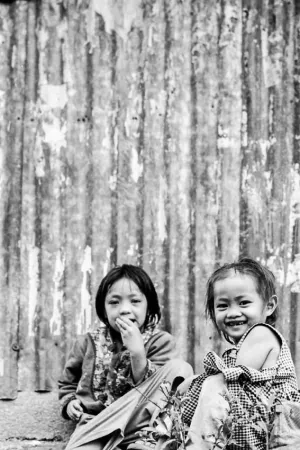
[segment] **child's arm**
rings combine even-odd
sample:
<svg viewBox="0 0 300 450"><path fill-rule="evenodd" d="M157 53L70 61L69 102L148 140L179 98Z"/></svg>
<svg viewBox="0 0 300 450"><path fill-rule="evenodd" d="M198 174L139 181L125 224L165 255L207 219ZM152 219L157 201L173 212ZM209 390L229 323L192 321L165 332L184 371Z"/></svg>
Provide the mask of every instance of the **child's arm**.
<svg viewBox="0 0 300 450"><path fill-rule="evenodd" d="M261 326L257 325L251 330L245 339L237 355L236 365L242 365L253 368L258 370L275 365L281 349L281 344L277 336L273 333L271 329L265 326Z"/></svg>
<svg viewBox="0 0 300 450"><path fill-rule="evenodd" d="M58 381L58 385L59 389L58 394L60 402L62 416L66 419L78 420L82 413L82 409L79 401L76 397L76 391L82 372L82 363L85 351L86 351L86 345L87 341L86 336L75 341L69 354L62 375Z"/></svg>
<svg viewBox="0 0 300 450"><path fill-rule="evenodd" d="M138 327L129 319L125 317L117 318L117 324L119 328L123 343L130 352L131 362L131 367L132 375L133 379L136 384L143 378L146 370L147 365L147 361L146 352L144 344L141 333Z"/></svg>

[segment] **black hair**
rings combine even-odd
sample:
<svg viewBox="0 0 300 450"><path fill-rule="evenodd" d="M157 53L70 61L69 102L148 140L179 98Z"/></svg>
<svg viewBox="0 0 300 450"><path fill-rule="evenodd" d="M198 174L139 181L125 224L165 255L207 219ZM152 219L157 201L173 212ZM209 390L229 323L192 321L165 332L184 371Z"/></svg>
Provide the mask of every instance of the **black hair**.
<svg viewBox="0 0 300 450"><path fill-rule="evenodd" d="M107 320L105 310L105 299L110 288L115 282L122 278L127 278L131 280L135 283L146 298L148 307L145 325L146 326L152 321L156 321L157 324L161 317L161 313L156 290L150 277L143 269L135 265L123 264L123 265L112 268L102 280L98 289L95 300L96 314L103 323L107 324Z"/></svg>
<svg viewBox="0 0 300 450"><path fill-rule="evenodd" d="M257 292L265 303L273 296L276 295L276 287L274 274L270 270L251 258L247 257L242 257L236 262L225 264L214 271L208 280L206 292L206 315L212 320L218 331L219 331L216 322L214 308L214 285L216 281L222 280L228 277L228 272L233 270L237 273L250 276L255 280ZM278 312L276 308L271 315L267 317L266 322L267 323L275 327ZM228 340L226 336L224 337Z"/></svg>

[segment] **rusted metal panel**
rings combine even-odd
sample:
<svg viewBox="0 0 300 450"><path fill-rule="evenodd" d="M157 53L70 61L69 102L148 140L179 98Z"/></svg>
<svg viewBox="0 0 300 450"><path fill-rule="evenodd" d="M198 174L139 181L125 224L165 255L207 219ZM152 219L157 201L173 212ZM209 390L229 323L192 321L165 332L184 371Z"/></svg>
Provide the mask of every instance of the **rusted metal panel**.
<svg viewBox="0 0 300 450"><path fill-rule="evenodd" d="M178 346L181 352L187 354L188 342L186 332L188 324L188 295L189 287L188 266L187 262L188 258L190 235L190 198L190 166L191 162L190 145L191 112L190 107L190 91L185 88L185 82L190 80L191 74L191 62L189 53L191 42L191 5L189 1L184 4L173 1L166 4L164 9L165 19L165 73L164 90L166 98L166 109L163 118L164 122L163 159L163 171L161 175L161 181L165 190L163 203L165 222L165 231L163 243L163 251L165 259L165 276L166 274L164 297L165 319L171 333L176 331Z"/></svg>
<svg viewBox="0 0 300 450"><path fill-rule="evenodd" d="M39 251L35 241L35 229L36 209L35 186L36 136L39 123L39 118L36 109L38 77L38 59L36 30L37 22L36 5L29 2L27 12L26 62L24 66L26 88L25 97L24 120L23 147L22 192L22 211L20 253L20 304L19 331L20 349L18 366L19 370L18 379L18 390L35 390L35 375L34 324L35 307L37 302L39 283L39 268L38 263Z"/></svg>
<svg viewBox="0 0 300 450"><path fill-rule="evenodd" d="M26 54L26 33L27 3L15 5L13 22L9 16L8 10L4 11L1 27L3 43L5 44L7 53L3 60L3 75L7 77L7 82L3 81L3 104L4 132L8 134L1 143L4 167L2 207L1 266L1 285L2 289L1 302L1 311L3 315L1 322L1 356L2 360L0 398L13 398L17 397L18 381L18 361L20 348L19 335L20 305L20 249L22 210L21 206L22 200L23 145L23 132L25 89L25 74L24 70Z"/></svg>
<svg viewBox="0 0 300 450"><path fill-rule="evenodd" d="M165 175L164 144L165 120L167 109L165 87L165 66L166 50L165 46L166 32L166 25L163 1L155 4L148 4L145 8L144 50L147 56L144 68L145 102L144 133L144 178L145 182L144 195L144 217L143 226L144 230L143 243L143 266L153 278L162 306L162 326L167 329L170 325L166 300L168 287L166 283L167 277L166 257L164 249L164 243L167 237L165 204L167 192Z"/></svg>
<svg viewBox="0 0 300 450"><path fill-rule="evenodd" d="M192 3L192 44L191 53L192 67L191 90L192 109L191 152L192 156L191 167L191 179L190 202L191 213L190 272L191 281L190 290L190 300L191 304L189 321L194 330L190 343L189 351L193 355L193 362L197 370L201 370L203 357L206 351L212 348L214 334L211 325L207 326L204 307L205 297L205 287L207 279L214 267L217 256L216 251L217 228L219 209L219 186L220 162L218 158L217 139L218 110L219 98L218 88L219 82L218 75L218 39L214 30L218 29L218 2Z"/></svg>
<svg viewBox="0 0 300 450"><path fill-rule="evenodd" d="M274 5L265 2L246 2L244 13L244 44L243 48L244 62L243 91L243 148L241 199L241 252L258 258L269 266L274 272L278 281L280 319L279 317L279 327L289 342L290 317L290 305L294 300L290 298L289 272L293 270L291 258L291 227L292 209L291 200L295 186L293 180L298 175L292 164L293 151L294 103L294 82L293 78L294 62L294 3L278 2Z"/></svg>
<svg viewBox="0 0 300 450"><path fill-rule="evenodd" d="M0 104L2 121L0 123L0 142L1 150L0 169L1 173L0 184L1 193L0 198L0 219L1 235L0 258L0 284L1 288L0 305L0 374L1 386L5 385L5 390L1 388L1 396L16 396L16 379L10 382L10 377L17 377L17 369L15 361L16 355L10 354L10 316L7 312L7 302L9 291L7 267L6 261L7 257L6 245L4 245L5 238L4 233L6 220L10 186L7 160L9 151L9 136L6 129L9 125L9 114L8 110L9 100L7 93L10 87L10 80L9 76L10 70L10 56L13 22L9 15L9 9L0 5L1 16L3 19L0 23L0 37L2 44L0 48ZM9 358L13 356L13 370L11 370L11 364Z"/></svg>
<svg viewBox="0 0 300 450"><path fill-rule="evenodd" d="M57 379L74 336L84 332L95 324L94 297L101 279L113 265L127 262L142 265L152 277L159 293L163 312L162 326L177 335L180 352L199 372L205 352L212 349L220 350L223 346L204 314L206 280L216 265L248 254L264 262L275 272L278 282L281 314L279 327L289 341L299 374L299 188L299 13L293 2L214 0L209 2L188 0L106 2L100 1L60 2L48 0L43 2L17 2L0 5L0 105L4 120L0 124L1 152L0 205L1 239L0 254L1 312L0 375L4 377L0 392L8 398L15 397L18 389L43 391L55 389ZM21 347L17 353L11 349L12 343Z"/></svg>
<svg viewBox="0 0 300 450"><path fill-rule="evenodd" d="M124 41L116 34L115 39L116 51L115 68L115 82L113 87L115 98L115 123L117 132L114 142L117 168L115 172L117 197L116 201L117 225L116 231L117 235L117 262L142 263L143 245L144 188L144 130L145 98L144 75L145 56L143 48L143 33L138 29L133 29ZM123 75L123 69L127 76Z"/></svg>
<svg viewBox="0 0 300 450"><path fill-rule="evenodd" d="M99 45L94 48L91 54L93 67L92 74L93 80L91 118L93 124L92 131L93 190L91 207L92 213L92 230L91 234L92 240L91 250L92 254L92 266L90 271L91 287L91 292L95 295L97 289L102 277L106 274L111 265L112 242L115 246L115 227L112 223L112 216L114 209L111 199L115 198L116 186L114 173L115 169L113 151L114 114L112 114L114 107L114 99L112 90L113 70L112 50L114 43L112 36L105 32L104 22L101 16L97 16L95 26L99 34ZM94 297L91 302L94 306Z"/></svg>

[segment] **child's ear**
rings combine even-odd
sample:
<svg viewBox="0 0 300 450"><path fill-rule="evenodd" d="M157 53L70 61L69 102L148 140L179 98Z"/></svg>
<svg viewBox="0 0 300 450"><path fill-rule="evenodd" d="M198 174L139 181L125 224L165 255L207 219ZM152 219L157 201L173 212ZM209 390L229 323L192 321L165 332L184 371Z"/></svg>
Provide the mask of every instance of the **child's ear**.
<svg viewBox="0 0 300 450"><path fill-rule="evenodd" d="M277 307L278 302L277 297L278 296L274 295L270 297L267 303L267 316L269 316L274 312Z"/></svg>

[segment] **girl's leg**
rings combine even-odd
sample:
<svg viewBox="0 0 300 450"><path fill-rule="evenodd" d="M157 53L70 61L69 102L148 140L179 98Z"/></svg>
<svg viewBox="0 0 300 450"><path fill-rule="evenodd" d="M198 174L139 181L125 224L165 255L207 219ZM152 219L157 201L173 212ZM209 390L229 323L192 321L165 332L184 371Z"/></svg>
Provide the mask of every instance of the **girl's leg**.
<svg viewBox="0 0 300 450"><path fill-rule="evenodd" d="M218 374L209 377L204 381L196 410L192 420L188 434L189 441L186 447L189 450L210 450L214 448L219 449L225 448L226 443L226 439L220 428L228 416L229 405L224 396L227 390L223 374Z"/></svg>
<svg viewBox="0 0 300 450"><path fill-rule="evenodd" d="M72 435L66 450L80 449L85 450L94 450L97 446L97 450L111 450L116 448L119 444L126 445L138 439L137 433L149 425L150 420L155 408L164 406L165 397L159 389L164 380L171 383L178 376L184 379L190 376L193 372L191 366L182 360L172 360L167 363L144 382L113 403L107 408L84 425L78 427Z"/></svg>
<svg viewBox="0 0 300 450"><path fill-rule="evenodd" d="M151 386L149 390L146 389L143 396L134 411L125 429L125 437L122 443L127 445L134 443L140 439L138 433L141 433L143 429L149 427L149 422L155 411L159 410L165 406L167 402L167 398L165 394L163 394L160 388L163 381L169 382L173 389L175 389L179 383L183 382L184 380L192 375L193 371L189 364L179 359L174 359L166 364L157 374L158 376L158 387Z"/></svg>

